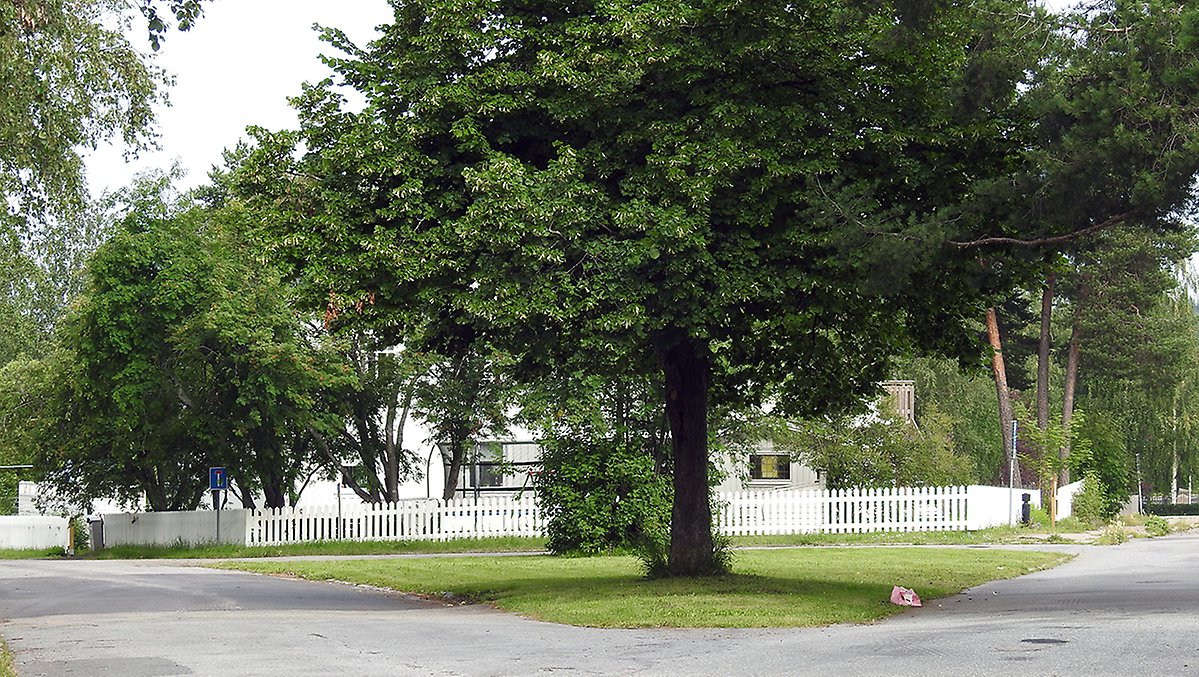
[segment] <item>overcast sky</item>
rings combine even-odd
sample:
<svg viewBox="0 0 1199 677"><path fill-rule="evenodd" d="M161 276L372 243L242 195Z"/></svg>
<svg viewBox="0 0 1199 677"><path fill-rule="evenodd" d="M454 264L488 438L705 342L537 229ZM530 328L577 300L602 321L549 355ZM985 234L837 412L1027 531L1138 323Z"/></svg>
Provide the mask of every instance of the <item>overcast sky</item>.
<svg viewBox="0 0 1199 677"><path fill-rule="evenodd" d="M213 0L205 5L205 15L190 33L168 33L156 62L176 77L176 85L168 90L172 105L158 110L161 152L145 153L128 165L119 146L101 149L89 157L89 181L94 192L125 186L136 172L149 168L169 168L176 157L187 172L183 188L204 183L210 167L221 162L221 151L242 139L247 125L257 125L272 129L294 128L297 120L286 99L299 94L302 81L318 81L331 73L317 58L323 53L335 53L330 46L318 40L313 23L342 29L358 45L372 40L375 26L390 21L391 10L386 0ZM148 44L140 33L136 37L138 45ZM133 30L144 31L143 24Z"/></svg>
<svg viewBox="0 0 1199 677"><path fill-rule="evenodd" d="M126 186L136 172L151 168L167 169L176 158L187 173L181 189L205 183L209 168L221 162L221 151L236 144L249 124L272 129L294 128L297 120L286 99L299 93L303 81L319 81L331 73L317 58L333 50L318 40L313 23L342 29L356 43L362 45L374 38L376 26L390 21L392 14L385 0L211 0L196 27L188 33L169 33L156 62L176 77L176 85L168 90L172 105L159 110L160 152L147 152L128 164L120 147L104 148L89 155L89 181L94 193ZM142 25L135 25L137 43L147 46ZM1063 6L1066 0L1047 0L1049 7Z"/></svg>

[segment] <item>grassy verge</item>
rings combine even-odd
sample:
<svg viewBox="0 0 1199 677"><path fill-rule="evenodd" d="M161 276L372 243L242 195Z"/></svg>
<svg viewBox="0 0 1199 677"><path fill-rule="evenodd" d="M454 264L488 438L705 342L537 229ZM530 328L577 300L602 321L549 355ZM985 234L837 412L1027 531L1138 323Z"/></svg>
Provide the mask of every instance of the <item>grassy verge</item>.
<svg viewBox="0 0 1199 677"><path fill-rule="evenodd" d="M15 668L13 664L13 657L5 641L0 638L0 677L16 677Z"/></svg>
<svg viewBox="0 0 1199 677"><path fill-rule="evenodd" d="M541 551L545 549L545 538L532 538L506 537L502 538L468 539L445 541L383 541L377 542L331 541L273 546L242 546L232 545L118 546L87 554L87 558L106 559L251 558L325 555L334 556L421 553L473 553Z"/></svg>
<svg viewBox="0 0 1199 677"><path fill-rule="evenodd" d="M1012 577L1065 562L1070 555L1029 551L893 548L871 549L744 550L735 554L735 574L701 579L645 580L634 557L555 558L542 556L513 558L478 557L377 560L239 562L216 565L227 568L370 585L454 600L494 603L498 608L546 621L593 627L797 627L870 622L901 611L887 601L893 584L913 588L926 600L946 596L989 580Z"/></svg>
<svg viewBox="0 0 1199 677"><path fill-rule="evenodd" d="M58 547L46 549L19 549L15 550L7 549L0 549L0 560L7 559L31 559L61 557L65 554L63 549Z"/></svg>
<svg viewBox="0 0 1199 677"><path fill-rule="evenodd" d="M1018 527L997 527L976 531L883 532L852 534L813 534L738 536L730 538L732 545L739 547L774 546L825 546L848 545L964 545L1041 542L1031 530Z"/></svg>

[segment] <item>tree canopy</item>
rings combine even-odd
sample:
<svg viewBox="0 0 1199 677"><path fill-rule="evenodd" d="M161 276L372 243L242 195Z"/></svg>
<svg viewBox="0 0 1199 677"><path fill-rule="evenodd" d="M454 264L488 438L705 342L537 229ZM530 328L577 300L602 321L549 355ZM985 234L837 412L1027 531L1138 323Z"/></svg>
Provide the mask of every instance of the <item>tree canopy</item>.
<svg viewBox="0 0 1199 677"><path fill-rule="evenodd" d="M422 323L432 343L452 347L486 338L517 357L527 378L581 362L589 371L632 369L663 374L676 461L671 571L696 574L712 567L707 474L707 401L773 402L784 410L810 412L848 406L875 387L891 357L912 338L933 348L962 353L972 345L965 319L980 316L984 293L1001 279L946 242L975 236L994 224L961 219L963 198L978 177L997 173L1026 130L1016 124L1017 86L1036 63L1035 49L1011 49L1020 39L994 30L993 11L1036 11L1022 3L990 2L961 7L938 3L772 2L732 5L723 2L586 4L428 1L395 2L395 20L371 46L359 49L334 30L326 37L349 56L329 63L368 100L362 113L348 112L331 81L308 88L296 101L302 128L288 133L257 132L258 148L237 171L238 191L260 210L275 247L313 298L371 299L363 316L399 327Z"/></svg>

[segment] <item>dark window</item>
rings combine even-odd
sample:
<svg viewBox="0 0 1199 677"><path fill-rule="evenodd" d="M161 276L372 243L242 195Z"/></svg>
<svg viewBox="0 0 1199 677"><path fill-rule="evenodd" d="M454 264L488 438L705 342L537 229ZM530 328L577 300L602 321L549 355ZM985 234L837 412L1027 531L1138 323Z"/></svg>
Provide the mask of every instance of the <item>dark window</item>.
<svg viewBox="0 0 1199 677"><path fill-rule="evenodd" d="M790 480L790 456L785 454L752 454L750 458L750 478L756 480Z"/></svg>
<svg viewBox="0 0 1199 677"><path fill-rule="evenodd" d="M477 466L477 473L475 486L482 487L502 487L505 483L504 481L505 475L502 471L503 469L501 463L486 461L480 461Z"/></svg>

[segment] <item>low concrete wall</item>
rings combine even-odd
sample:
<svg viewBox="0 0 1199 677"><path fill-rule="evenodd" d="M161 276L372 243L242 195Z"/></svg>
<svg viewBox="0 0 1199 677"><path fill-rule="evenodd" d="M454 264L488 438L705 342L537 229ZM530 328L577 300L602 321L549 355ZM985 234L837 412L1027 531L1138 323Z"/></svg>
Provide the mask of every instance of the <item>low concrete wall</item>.
<svg viewBox="0 0 1199 677"><path fill-rule="evenodd" d="M0 516L0 549L46 549L56 547L68 548L69 539L69 522L66 518L47 516Z"/></svg>
<svg viewBox="0 0 1199 677"><path fill-rule="evenodd" d="M212 511L156 512L103 514L104 547L112 547L122 545L153 545L170 546L182 543L193 545L218 542L216 531L216 512ZM247 511L242 509L220 511L220 544L245 544Z"/></svg>

